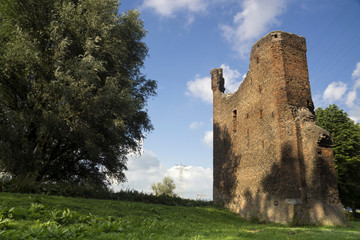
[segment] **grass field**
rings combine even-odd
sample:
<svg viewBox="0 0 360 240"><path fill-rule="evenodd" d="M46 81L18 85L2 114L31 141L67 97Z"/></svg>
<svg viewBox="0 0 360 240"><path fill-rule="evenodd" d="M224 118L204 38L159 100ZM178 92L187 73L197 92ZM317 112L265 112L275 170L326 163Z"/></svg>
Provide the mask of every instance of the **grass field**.
<svg viewBox="0 0 360 240"><path fill-rule="evenodd" d="M169 206L134 202L88 199L41 195L0 193L0 239L327 239L331 240L338 239L360 239L360 222L350 222L349 227L290 227L277 224L249 222L230 212L221 208L213 207L191 207Z"/></svg>

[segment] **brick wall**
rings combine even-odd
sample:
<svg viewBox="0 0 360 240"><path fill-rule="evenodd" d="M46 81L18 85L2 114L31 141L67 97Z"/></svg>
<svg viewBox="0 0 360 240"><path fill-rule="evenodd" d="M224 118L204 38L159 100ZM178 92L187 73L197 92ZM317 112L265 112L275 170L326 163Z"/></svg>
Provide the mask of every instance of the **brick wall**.
<svg viewBox="0 0 360 240"><path fill-rule="evenodd" d="M224 81L222 74L222 69L213 69L211 73L213 94L214 152L214 179L213 198L216 203L220 203L243 216L249 218L257 218L261 220L285 223L295 221L309 223L344 224L344 219L337 193L337 187L332 152L329 146L319 146L319 136L331 138L326 131L316 126L313 116L314 110L308 77L305 38L292 34L278 31L270 33L254 44L251 52L249 70L246 77L236 92L225 94ZM325 174L325 177L317 177L320 172ZM324 210L322 214L318 214L320 207ZM330 215L335 216L328 221Z"/></svg>

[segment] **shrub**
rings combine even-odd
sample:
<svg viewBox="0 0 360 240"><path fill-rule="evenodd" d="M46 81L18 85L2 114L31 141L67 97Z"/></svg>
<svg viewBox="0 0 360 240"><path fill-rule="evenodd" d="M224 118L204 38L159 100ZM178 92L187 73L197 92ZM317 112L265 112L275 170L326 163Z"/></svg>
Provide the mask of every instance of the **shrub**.
<svg viewBox="0 0 360 240"><path fill-rule="evenodd" d="M213 205L213 201L205 201L186 199L181 198L177 196L170 196L162 194L158 196L129 189L116 192L106 187L99 187L98 185L86 184L78 184L63 182L37 182L35 175L29 175L23 178L16 178L0 177L0 192L25 193L31 193L53 195L58 195L72 197L93 198L97 199L120 200L168 205L175 206L206 206Z"/></svg>

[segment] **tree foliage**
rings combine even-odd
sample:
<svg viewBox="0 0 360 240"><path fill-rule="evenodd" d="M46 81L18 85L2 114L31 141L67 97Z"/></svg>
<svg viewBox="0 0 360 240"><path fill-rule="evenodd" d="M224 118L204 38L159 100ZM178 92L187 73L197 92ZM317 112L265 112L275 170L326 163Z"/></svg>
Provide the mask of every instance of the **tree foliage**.
<svg viewBox="0 0 360 240"><path fill-rule="evenodd" d="M175 196L177 195L173 192L176 187L173 179L169 177L164 177L162 182L158 182L157 184L153 183L151 187L156 196L164 195L171 196Z"/></svg>
<svg viewBox="0 0 360 240"><path fill-rule="evenodd" d="M330 132L334 140L333 148L340 196L342 203L347 207L355 209L360 207L360 126L348 117L347 113L339 109L339 107L335 105L328 105L330 106L324 109L320 108L316 109L317 124Z"/></svg>
<svg viewBox="0 0 360 240"><path fill-rule="evenodd" d="M126 153L138 150L140 142L146 132L151 130L152 126L145 108L147 99L155 94L156 82L145 78L141 72L148 50L143 40L146 33L137 11L129 11L122 14L118 13L119 2L115 0L1 0L0 5L0 169L16 177L26 176L30 173L42 181L65 181L103 185L107 183L106 179L125 180L124 172L126 168Z"/></svg>

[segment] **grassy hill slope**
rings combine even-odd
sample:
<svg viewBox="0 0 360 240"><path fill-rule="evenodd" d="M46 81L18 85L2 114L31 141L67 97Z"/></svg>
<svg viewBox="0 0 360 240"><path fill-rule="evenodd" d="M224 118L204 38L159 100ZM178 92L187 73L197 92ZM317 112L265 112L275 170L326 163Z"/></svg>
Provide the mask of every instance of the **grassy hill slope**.
<svg viewBox="0 0 360 240"><path fill-rule="evenodd" d="M185 207L122 201L88 199L41 195L0 193L0 239L330 239L360 239L360 222L351 222L349 227L290 227L277 224L262 224L247 221L224 209L215 207Z"/></svg>

